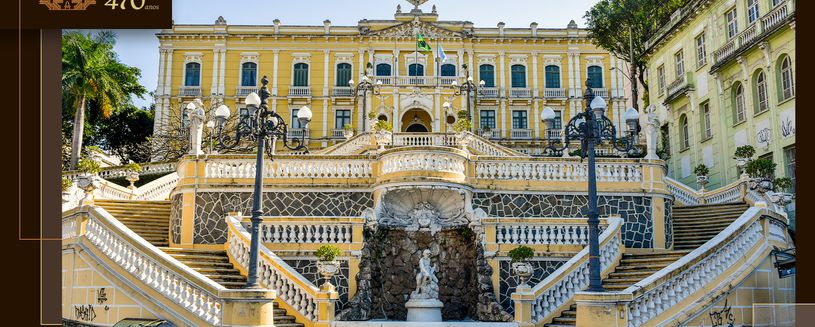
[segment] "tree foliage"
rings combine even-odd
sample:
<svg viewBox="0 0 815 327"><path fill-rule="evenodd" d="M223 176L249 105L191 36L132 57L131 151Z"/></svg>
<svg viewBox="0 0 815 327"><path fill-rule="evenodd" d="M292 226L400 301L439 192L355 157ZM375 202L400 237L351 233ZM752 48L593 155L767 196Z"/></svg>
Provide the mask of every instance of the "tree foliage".
<svg viewBox="0 0 815 327"><path fill-rule="evenodd" d="M672 13L686 4L689 0L601 0L588 11L584 17L587 21L589 36L596 44L633 65L633 73L647 91L648 89L644 74L646 66L645 56L646 44L656 33L661 26L668 22ZM631 50L630 43L633 43L633 54ZM637 86L632 83L632 88Z"/></svg>
<svg viewBox="0 0 815 327"><path fill-rule="evenodd" d="M70 31L63 34L62 41L62 87L63 109L63 133L68 132L73 138L71 142L71 167L77 164L86 135L90 144L97 144L106 136L100 135L101 121L109 118L124 107L128 106L133 96L143 97L147 90L137 82L141 74L140 69L122 64L113 49L116 41L116 34L110 31L102 31L95 34L86 34L76 31Z"/></svg>

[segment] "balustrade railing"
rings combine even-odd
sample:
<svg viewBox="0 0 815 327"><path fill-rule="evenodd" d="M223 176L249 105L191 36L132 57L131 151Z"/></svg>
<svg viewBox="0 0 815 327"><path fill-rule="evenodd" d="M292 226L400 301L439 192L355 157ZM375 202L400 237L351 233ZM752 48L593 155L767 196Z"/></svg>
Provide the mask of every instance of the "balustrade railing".
<svg viewBox="0 0 815 327"><path fill-rule="evenodd" d="M261 286L278 290L278 299L282 301L289 313L296 316L298 321L306 321L328 325L333 318L334 310L334 300L339 297L335 291L322 290L295 270L270 250L265 247L260 246L257 266L258 272L258 281ZM248 269L250 236L237 217L227 217L228 233L227 253L243 271Z"/></svg>
<svg viewBox="0 0 815 327"><path fill-rule="evenodd" d="M740 180L714 190L702 192L695 190L680 182L666 176L665 179L668 189L674 197L677 204L690 205L733 203L745 201L746 181Z"/></svg>
<svg viewBox="0 0 815 327"><path fill-rule="evenodd" d="M376 76L372 79L374 79L374 83L381 82L382 85L392 85L393 83L393 78L390 76Z"/></svg>
<svg viewBox="0 0 815 327"><path fill-rule="evenodd" d="M287 130L287 136L289 139L293 139L300 140L306 138L304 139L309 139L310 137L310 129L306 128L291 128Z"/></svg>
<svg viewBox="0 0 815 327"><path fill-rule="evenodd" d="M744 47L751 46L760 39L765 36L777 26L782 23L794 13L793 1L785 0L776 5L772 10L763 16L757 21L733 37L721 47L713 52L715 65L721 64L732 59L735 53Z"/></svg>
<svg viewBox="0 0 815 327"><path fill-rule="evenodd" d="M479 161L475 163L475 177L479 179L506 180L586 181L588 173L587 163L575 161L555 160L537 160L533 159L526 161L515 160L509 161ZM596 177L599 182L642 182L642 168L638 163L598 159L596 166Z"/></svg>
<svg viewBox="0 0 815 327"><path fill-rule="evenodd" d="M473 135L473 139L468 146L476 150L481 154L486 156L503 157L516 157L523 156L525 155L509 148L499 145L495 143L489 142L481 135ZM499 130L492 130L493 133L499 133Z"/></svg>
<svg viewBox="0 0 815 327"><path fill-rule="evenodd" d="M497 87L481 87L480 89L479 87L480 97L483 98L498 98L499 96L499 88Z"/></svg>
<svg viewBox="0 0 815 327"><path fill-rule="evenodd" d="M383 155L380 161L382 175L400 172L415 171L449 172L464 175L467 161L465 157L450 152L434 151L407 151L403 152L390 153Z"/></svg>
<svg viewBox="0 0 815 327"><path fill-rule="evenodd" d="M146 163L140 164L141 168L140 175L164 174L176 171L176 162L160 162L158 163ZM103 179L107 179L126 176L129 170L124 166L118 166L116 167L110 167L102 168L97 175ZM78 177L81 173L81 172L75 170L73 171L64 171L61 176L71 179Z"/></svg>
<svg viewBox="0 0 815 327"><path fill-rule="evenodd" d="M393 133L393 146L457 146L456 136L454 134L438 133Z"/></svg>
<svg viewBox="0 0 815 327"><path fill-rule="evenodd" d="M604 98L608 98L609 96L609 90L606 88L594 88L592 89L593 91L595 96L599 96Z"/></svg>
<svg viewBox="0 0 815 327"><path fill-rule="evenodd" d="M345 137L345 133L343 128L342 130L341 128L339 129L332 129L331 132L331 138L337 139L341 139Z"/></svg>
<svg viewBox="0 0 815 327"><path fill-rule="evenodd" d="M311 91L310 86L290 86L288 95L291 97L293 96L298 97L307 97L311 96Z"/></svg>
<svg viewBox="0 0 815 327"><path fill-rule="evenodd" d="M667 86L667 97L670 98L676 95L683 90L689 87L693 87L690 80L692 79L691 72L686 72L678 77L672 82Z"/></svg>
<svg viewBox="0 0 815 327"><path fill-rule="evenodd" d="M544 98L565 98L567 97L566 90L563 88L545 88L544 91Z"/></svg>
<svg viewBox="0 0 815 327"><path fill-rule="evenodd" d="M258 93L259 91L259 87L257 86L238 86L236 89L236 96L247 96L252 93Z"/></svg>
<svg viewBox="0 0 815 327"><path fill-rule="evenodd" d="M545 244L554 245L587 245L589 240L588 235L588 226L585 222L585 219L574 219L569 218L561 220L578 220L581 222L565 223L538 223L534 222L520 223L504 222L500 224L496 224L496 232L495 243L500 244L508 244L541 245ZM601 232L607 227L601 224L600 228Z"/></svg>
<svg viewBox="0 0 815 327"><path fill-rule="evenodd" d="M324 150L319 152L320 154L343 155L351 155L358 154L362 150L372 145L371 133L366 132L364 133L358 134L353 137L345 142L339 144L333 147L330 147Z"/></svg>
<svg viewBox="0 0 815 327"><path fill-rule="evenodd" d="M361 218L344 218L340 219L325 217L268 217L263 219L260 232L262 243L285 244L326 244L331 243L340 244L361 243L362 239L355 239L354 234L355 229L361 229L364 222ZM242 221L243 226L248 229L251 223L248 217L244 217Z"/></svg>
<svg viewBox="0 0 815 327"><path fill-rule="evenodd" d="M350 86L336 86L332 88L332 96L337 97L353 97L353 92Z"/></svg>
<svg viewBox="0 0 815 327"><path fill-rule="evenodd" d="M371 161L363 159L350 159L338 160L330 158L321 158L314 160L280 159L264 163L263 178L305 178L309 179L316 178L370 178L372 174ZM255 178L255 162L248 160L213 159L205 162L205 178Z"/></svg>
<svg viewBox="0 0 815 327"><path fill-rule="evenodd" d="M200 97L202 94L202 90L200 86L183 86L179 87L179 96L186 97Z"/></svg>
<svg viewBox="0 0 815 327"><path fill-rule="evenodd" d="M552 319L570 304L573 300L576 292L583 290L589 285L589 247L584 247L583 249L552 273L545 279L530 289L518 291L512 294L516 315L516 321L523 323L530 323L534 325L540 325ZM601 271L606 272L616 267L622 255L622 239L621 234L622 218L608 218L608 227L599 235L599 240Z"/></svg>
<svg viewBox="0 0 815 327"><path fill-rule="evenodd" d="M510 89L510 97L513 98L531 98L532 96L531 89L529 88L523 88L513 87L511 88Z"/></svg>
<svg viewBox="0 0 815 327"><path fill-rule="evenodd" d="M531 139L532 137L532 130L530 129L511 129L510 132L510 139Z"/></svg>

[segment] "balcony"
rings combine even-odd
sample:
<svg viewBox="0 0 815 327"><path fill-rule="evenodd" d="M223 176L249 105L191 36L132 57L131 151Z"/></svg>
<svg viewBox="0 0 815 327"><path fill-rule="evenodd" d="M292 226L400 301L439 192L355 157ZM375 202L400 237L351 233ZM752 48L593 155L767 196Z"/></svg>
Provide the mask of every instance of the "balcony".
<svg viewBox="0 0 815 327"><path fill-rule="evenodd" d="M560 129L552 129L550 130L546 130L545 134L547 139L549 140L554 139L560 140L562 137L562 132L564 132Z"/></svg>
<svg viewBox="0 0 815 327"><path fill-rule="evenodd" d="M331 132L331 136L329 136L333 139L343 139L344 137L344 129L340 128L338 129L332 129Z"/></svg>
<svg viewBox="0 0 815 327"><path fill-rule="evenodd" d="M247 96L252 93L258 93L259 89L257 86L238 86L236 90L236 96L242 97L243 96Z"/></svg>
<svg viewBox="0 0 815 327"><path fill-rule="evenodd" d="M593 91L595 96L599 96L605 98L609 98L609 90L606 88L592 88Z"/></svg>
<svg viewBox="0 0 815 327"><path fill-rule="evenodd" d="M353 97L353 95L352 88L350 87L337 86L332 88L332 96L335 97Z"/></svg>
<svg viewBox="0 0 815 327"><path fill-rule="evenodd" d="M202 90L200 86L180 86L178 95L182 97L201 97L202 93Z"/></svg>
<svg viewBox="0 0 815 327"><path fill-rule="evenodd" d="M692 72L686 72L671 83L666 87L667 97L666 95L665 104L676 99L683 95L688 91L693 90L693 86L692 82L693 78Z"/></svg>
<svg viewBox="0 0 815 327"><path fill-rule="evenodd" d="M532 137L532 130L530 129L511 129L510 134L510 139L531 139Z"/></svg>
<svg viewBox="0 0 815 327"><path fill-rule="evenodd" d="M545 88L544 91L544 98L566 98L566 92L564 88Z"/></svg>
<svg viewBox="0 0 815 327"><path fill-rule="evenodd" d="M511 88L510 89L510 98L531 98L532 94L530 88L521 88L513 87Z"/></svg>
<svg viewBox="0 0 815 327"><path fill-rule="evenodd" d="M482 129L477 129L477 134L482 137L489 139L500 139L501 137L501 130L499 129L492 129L488 130Z"/></svg>
<svg viewBox="0 0 815 327"><path fill-rule="evenodd" d="M714 60L714 64L711 68L711 72L715 72L725 64L731 61L743 52L756 45L768 36L790 21L794 20L794 12L793 1L787 0L781 2L768 13L731 39L713 53Z"/></svg>
<svg viewBox="0 0 815 327"><path fill-rule="evenodd" d="M393 78L390 76L375 76L374 79L374 83L381 82L382 85L392 85L393 83Z"/></svg>
<svg viewBox="0 0 815 327"><path fill-rule="evenodd" d="M304 138L309 140L310 136L310 129L304 128L290 128L292 129L288 129L287 138L290 139L297 139L299 140Z"/></svg>
<svg viewBox="0 0 815 327"><path fill-rule="evenodd" d="M496 87L482 87L478 90L481 92L480 97L483 98L498 98L499 96L499 89Z"/></svg>
<svg viewBox="0 0 815 327"><path fill-rule="evenodd" d="M289 92L288 96L291 97L309 97L311 96L310 87L308 86L292 86L289 88Z"/></svg>

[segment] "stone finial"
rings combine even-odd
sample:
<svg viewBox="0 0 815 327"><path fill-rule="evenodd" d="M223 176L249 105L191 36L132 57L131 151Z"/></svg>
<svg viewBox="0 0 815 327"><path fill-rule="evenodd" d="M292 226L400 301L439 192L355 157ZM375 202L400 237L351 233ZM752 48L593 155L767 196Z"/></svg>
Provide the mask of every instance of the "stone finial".
<svg viewBox="0 0 815 327"><path fill-rule="evenodd" d="M215 24L218 25L226 25L226 21L223 16L220 16L216 19Z"/></svg>
<svg viewBox="0 0 815 327"><path fill-rule="evenodd" d="M531 32L533 37L535 37L537 36L537 32L538 24L537 22L532 22L530 25Z"/></svg>
<svg viewBox="0 0 815 327"><path fill-rule="evenodd" d="M402 12L401 9L401 5L399 4L398 3L396 13L399 14L403 13Z"/></svg>
<svg viewBox="0 0 815 327"><path fill-rule="evenodd" d="M327 19L322 23L324 23L325 33L325 34L329 34L330 33L331 21Z"/></svg>
<svg viewBox="0 0 815 327"><path fill-rule="evenodd" d="M279 34L279 30L281 23L282 22L278 19L274 19L273 22L274 26L274 30L275 34Z"/></svg>
<svg viewBox="0 0 815 327"><path fill-rule="evenodd" d="M504 32L505 23L500 21L497 25L499 32L499 36L502 36L503 38Z"/></svg>
<svg viewBox="0 0 815 327"><path fill-rule="evenodd" d="M437 14L437 9L435 3L432 7L432 14Z"/></svg>
<svg viewBox="0 0 815 327"><path fill-rule="evenodd" d="M568 29L577 29L578 27L578 26L574 20L571 20L567 26Z"/></svg>

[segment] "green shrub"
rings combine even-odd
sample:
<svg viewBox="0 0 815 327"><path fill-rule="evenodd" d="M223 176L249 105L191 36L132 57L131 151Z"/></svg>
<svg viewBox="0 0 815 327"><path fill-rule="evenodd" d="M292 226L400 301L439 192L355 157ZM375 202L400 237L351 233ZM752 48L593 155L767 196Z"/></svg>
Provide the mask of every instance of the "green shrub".
<svg viewBox="0 0 815 327"><path fill-rule="evenodd" d="M774 191L778 192L785 191L789 189L793 186L792 181L790 178L786 177L780 177L782 178L777 178L773 181L773 185Z"/></svg>
<svg viewBox="0 0 815 327"><path fill-rule="evenodd" d="M340 255L341 251L338 247L331 245L323 245L319 248L318 248L315 254L319 260L324 261L333 261L336 257Z"/></svg>
<svg viewBox="0 0 815 327"><path fill-rule="evenodd" d="M392 126L389 122L382 120L380 120L375 123L374 128L377 131L392 131Z"/></svg>
<svg viewBox="0 0 815 327"><path fill-rule="evenodd" d="M89 158L81 158L78 162L76 167L79 172L90 174L95 174L101 171L101 167L99 163Z"/></svg>
<svg viewBox="0 0 815 327"><path fill-rule="evenodd" d="M708 176L709 172L709 168L705 165L703 164L699 164L699 165L695 167L694 172L696 175L697 176Z"/></svg>
<svg viewBox="0 0 815 327"><path fill-rule="evenodd" d="M755 149L750 145L745 145L737 148L735 152L735 157L738 158L752 158L752 157L755 153Z"/></svg>
<svg viewBox="0 0 815 327"><path fill-rule="evenodd" d="M67 190L73 185L73 181L70 179L66 177L62 177L62 182L61 187L62 191L66 191Z"/></svg>
<svg viewBox="0 0 815 327"><path fill-rule="evenodd" d="M131 162L124 166L125 170L132 172L141 172L142 167L137 163Z"/></svg>
<svg viewBox="0 0 815 327"><path fill-rule="evenodd" d="M512 262L522 262L526 261L534 256L534 250L527 246L521 245L509 251L508 254Z"/></svg>
<svg viewBox="0 0 815 327"><path fill-rule="evenodd" d="M469 115L467 111L465 110L459 110L457 113L457 118L460 119L468 119L469 121Z"/></svg>
<svg viewBox="0 0 815 327"><path fill-rule="evenodd" d="M367 115L369 119L376 119L377 117L376 113L373 111L370 112L369 111Z"/></svg>
<svg viewBox="0 0 815 327"><path fill-rule="evenodd" d="M460 118L453 124L453 128L455 132L461 133L462 132L471 130L472 126L472 124L470 120L466 118Z"/></svg>
<svg viewBox="0 0 815 327"><path fill-rule="evenodd" d="M346 124L343 126L343 130L346 131L353 131L353 128L351 124Z"/></svg>
<svg viewBox="0 0 815 327"><path fill-rule="evenodd" d="M748 163L745 169L748 175L753 178L770 178L773 174L777 165L772 160L763 158L758 158L760 159L753 160Z"/></svg>

